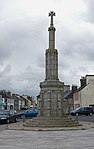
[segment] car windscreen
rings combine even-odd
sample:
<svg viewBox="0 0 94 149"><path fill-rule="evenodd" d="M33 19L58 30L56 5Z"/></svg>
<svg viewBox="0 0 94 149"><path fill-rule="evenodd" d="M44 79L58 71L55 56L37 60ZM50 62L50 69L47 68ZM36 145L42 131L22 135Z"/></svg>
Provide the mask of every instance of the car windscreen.
<svg viewBox="0 0 94 149"><path fill-rule="evenodd" d="M11 113L8 111L0 111L0 115L9 115Z"/></svg>
<svg viewBox="0 0 94 149"><path fill-rule="evenodd" d="M75 109L75 111L77 111L81 109L80 106L79 108Z"/></svg>

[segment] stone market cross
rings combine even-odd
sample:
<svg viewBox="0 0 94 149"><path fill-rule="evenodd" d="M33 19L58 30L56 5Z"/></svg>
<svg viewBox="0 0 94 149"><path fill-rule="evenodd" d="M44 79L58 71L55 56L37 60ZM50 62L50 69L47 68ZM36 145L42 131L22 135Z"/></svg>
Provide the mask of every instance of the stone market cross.
<svg viewBox="0 0 94 149"><path fill-rule="evenodd" d="M51 24L49 25L53 26L53 16L55 16L55 12L51 11L49 14L50 17L51 15Z"/></svg>
<svg viewBox="0 0 94 149"><path fill-rule="evenodd" d="M38 107L39 113L36 119L33 118L32 122L29 122L28 125L32 127L47 127L45 128L54 127L60 127L79 126L79 124L76 120L76 122L67 117L67 116L64 111L64 82L61 82L58 77L58 51L55 47L55 32L56 30L53 24L53 16L55 16L55 13L52 11L50 11L49 16L51 16L51 23L49 29L48 27L49 35L49 47L45 52L45 80L42 82L40 82L40 89L38 101Z"/></svg>

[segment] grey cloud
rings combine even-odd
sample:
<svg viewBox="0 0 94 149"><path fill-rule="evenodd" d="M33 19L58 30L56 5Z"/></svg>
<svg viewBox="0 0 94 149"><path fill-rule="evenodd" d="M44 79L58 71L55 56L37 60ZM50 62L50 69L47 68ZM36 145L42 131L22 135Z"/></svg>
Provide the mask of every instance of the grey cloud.
<svg viewBox="0 0 94 149"><path fill-rule="evenodd" d="M22 93L32 95L36 96L39 92L38 93L39 88L39 84L42 80L43 81L44 78L43 77L41 74L41 70L37 67L36 66L32 68L33 67L29 66L27 68L22 71L24 72L19 72L14 75L11 75L11 79L9 84L10 86L8 87L12 90L11 91L15 92L16 91L17 93L24 94Z"/></svg>
<svg viewBox="0 0 94 149"><path fill-rule="evenodd" d="M32 73L28 74L28 73L23 74L25 73L21 74L22 73L18 74L20 73L13 75L15 74L11 74L7 73L7 71L5 71L4 73L3 71L3 76L0 72L0 89L10 90L12 92L20 94L24 94L23 93L28 95L32 95L36 96L38 93L39 88L39 84L37 82L38 80L36 79L37 77L38 76L34 77L36 78L32 77ZM31 79L30 77L31 74Z"/></svg>
<svg viewBox="0 0 94 149"><path fill-rule="evenodd" d="M9 89L14 92L22 93L26 94L37 95L39 90L39 83L44 80L45 76L45 52L48 47L48 18L39 16L33 16L30 11L25 14L25 13L20 12L20 8L19 7L19 12L11 14L8 9L8 15L4 13L2 14L5 16L1 16L0 29L0 61L1 59L0 64L3 69L3 71L0 70L0 74L2 77L0 80L0 89L4 88L8 90ZM73 24L72 20L68 25L65 21L62 26L62 22L61 19L64 20L58 16L59 20L56 21L60 22L56 26L56 33L57 43L56 47L59 51L59 73L60 79L69 84L77 83L78 84L80 76L85 74L86 75L89 71L89 66L92 64L93 67L94 62L93 58L94 52L93 48L94 46L94 40L93 42L94 36L93 25L88 27L88 22L81 24L83 22L77 22ZM87 6L88 8L87 14L83 14L92 22L93 20L93 14L92 16L93 9L93 7L91 12L91 4L88 0ZM12 1L8 1L7 3L5 8L7 8L7 4L9 6L8 2ZM16 11L16 6L15 9Z"/></svg>
<svg viewBox="0 0 94 149"><path fill-rule="evenodd" d="M40 48L43 47L44 43L46 43L45 39L46 33L44 31L46 27L46 23L41 23L46 21L42 18L40 18L40 20L36 18L35 22L32 22L32 18L29 18L25 20L16 20L12 22L8 21L6 25L6 22L2 28L0 36L2 36L3 40L0 43L1 51L0 49L1 58L3 59L5 55L5 58L11 58L8 56L14 55L14 51L15 53L14 60L12 61L15 61L16 56L20 61L20 56L22 57L26 57L28 55L29 58L31 54L31 57L32 61L37 58L37 56L42 54L43 50L45 50L45 47L44 49Z"/></svg>
<svg viewBox="0 0 94 149"><path fill-rule="evenodd" d="M57 42L59 46L59 66L59 75L61 80L64 80L65 83L70 84L78 84L79 82L79 80L80 76L84 76L90 72L91 72L90 69L93 71L92 69L94 64L94 43L93 38L94 40L94 35L93 26L88 26L88 24L80 25L82 24L73 24L76 26L71 26L70 23L68 27L68 25L64 26L64 24L61 29L59 29L60 34L61 32L61 36L58 36L59 40L58 38ZM76 81L77 79L78 81Z"/></svg>
<svg viewBox="0 0 94 149"><path fill-rule="evenodd" d="M2 60L8 57L10 57L11 53L10 54L10 49L8 47L8 43L6 42L7 38L3 31L2 32L2 28L0 28L0 60Z"/></svg>
<svg viewBox="0 0 94 149"><path fill-rule="evenodd" d="M10 44L10 48L13 50L19 50L18 48L23 45L25 46L26 42L28 45L28 41L29 43L31 39L31 45L39 41L39 40L36 39L39 38L42 34L37 33L40 32L39 31L37 27L37 25L36 23L33 27L32 24L32 22L28 22L26 23L24 19L21 23L21 19L20 21L15 20L17 21L10 23L9 21L9 24L5 25L3 30L7 31L6 32L7 37L8 38L4 37L4 41L2 42L7 42L7 44ZM2 36L4 36L3 32L2 31ZM28 27L27 25L28 23ZM21 48L20 50L22 50ZM36 31L37 29L37 32ZM36 44L35 45L36 47Z"/></svg>
<svg viewBox="0 0 94 149"><path fill-rule="evenodd" d="M1 62L5 59L9 57L10 57L10 53L4 49L6 49L6 46L4 46L0 45L0 60Z"/></svg>
<svg viewBox="0 0 94 149"><path fill-rule="evenodd" d="M37 58L37 65L41 68L39 69L44 68L45 64L45 58L43 54L40 55L40 52Z"/></svg>
<svg viewBox="0 0 94 149"><path fill-rule="evenodd" d="M43 81L43 77L45 77L40 74L43 72L44 72L43 67L43 59L44 59L42 52L44 53L45 49L41 48L42 47L43 47L44 42L46 43L44 39L45 39L44 37L46 33L44 32L45 28L45 24L41 24L42 20L42 19L38 22L32 23L32 21L28 23L31 23L25 28L25 24L23 21L20 25L21 22L18 22L18 24L16 24L13 22L10 23L3 27L6 29L6 34L8 38L5 37L2 30L2 34L7 47L5 47L5 54L8 52L9 55L11 52L11 56L14 57L10 60L11 64L10 62L11 67L14 67L13 64L17 64L18 62L18 67L20 67L24 65L24 63L27 63L27 65L30 65L30 63L28 60L29 63L25 62L25 58L27 62L28 57L29 58L31 62L31 66L29 66L25 69L24 67L22 73L21 71L15 74L15 75L7 73L7 77L5 80L5 70L2 74L3 78L4 79L0 80L1 84L1 90L4 86L4 89L8 89L8 88L12 91L17 91L18 93L22 93L22 92L26 93L26 92L34 95L35 93L38 94L37 91L39 87L39 85L37 82ZM3 60L4 54L2 54L2 58ZM2 45L4 45L4 42L2 42ZM41 53L43 56L41 58ZM23 24L24 24L23 27L22 24ZM9 57L7 56L6 56L7 58ZM27 22L26 24L28 24ZM33 27L32 25L33 23ZM39 69L38 67L39 65Z"/></svg>
<svg viewBox="0 0 94 149"><path fill-rule="evenodd" d="M92 0L83 0L87 8L87 10L85 14L83 15L86 21L93 23L94 23L94 14L93 16L94 12L94 1Z"/></svg>
<svg viewBox="0 0 94 149"><path fill-rule="evenodd" d="M71 68L66 71L63 71L63 79L66 85L67 84L72 84L70 85L74 84L80 86L80 78L81 76L85 76L85 75L89 73L87 72L89 72L87 68L84 68L84 66L81 67Z"/></svg>
<svg viewBox="0 0 94 149"><path fill-rule="evenodd" d="M67 27L64 26L61 31L61 38L59 42L60 48L59 46L60 50L61 55L62 53L62 59L64 55L64 59L68 60L71 59L72 61L74 57L74 59L83 60L89 60L93 61L94 49L93 51L94 47L94 40L93 42L94 36L94 29L92 28L93 30L90 30L87 24L87 28L82 25L83 26L81 26L77 25L79 26L74 26L74 31L71 27L69 31L69 27L67 30Z"/></svg>
<svg viewBox="0 0 94 149"><path fill-rule="evenodd" d="M2 78L7 76L10 72L11 70L11 66L10 65L4 66L6 67L2 66L0 66L4 68L0 69L0 79L2 79Z"/></svg>
<svg viewBox="0 0 94 149"><path fill-rule="evenodd" d="M9 90L9 89L11 86L11 82L12 78L11 73L11 66L9 65L4 66L2 63L0 71L0 89L4 89Z"/></svg>

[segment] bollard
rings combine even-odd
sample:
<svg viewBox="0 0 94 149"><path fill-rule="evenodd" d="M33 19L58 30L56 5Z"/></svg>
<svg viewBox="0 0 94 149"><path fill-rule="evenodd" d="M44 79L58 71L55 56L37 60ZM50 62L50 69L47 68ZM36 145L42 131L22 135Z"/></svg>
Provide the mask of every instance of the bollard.
<svg viewBox="0 0 94 149"><path fill-rule="evenodd" d="M78 113L76 113L75 118L76 121L78 121Z"/></svg>
<svg viewBox="0 0 94 149"><path fill-rule="evenodd" d="M26 118L25 120L25 115L22 116L23 122L25 122Z"/></svg>
<svg viewBox="0 0 94 149"><path fill-rule="evenodd" d="M9 129L8 124L7 124L5 128L8 130Z"/></svg>

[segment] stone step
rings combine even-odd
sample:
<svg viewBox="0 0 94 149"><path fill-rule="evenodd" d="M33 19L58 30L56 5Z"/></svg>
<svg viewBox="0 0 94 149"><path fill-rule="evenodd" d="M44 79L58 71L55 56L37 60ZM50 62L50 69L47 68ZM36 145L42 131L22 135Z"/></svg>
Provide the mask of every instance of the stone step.
<svg viewBox="0 0 94 149"><path fill-rule="evenodd" d="M55 117L54 118L52 117L53 118L49 117L44 118L46 117L38 117L36 118L35 118L26 122L24 125L24 126L35 127L68 127L81 126L78 122L79 121L76 121L70 118L66 117L67 118Z"/></svg>
<svg viewBox="0 0 94 149"><path fill-rule="evenodd" d="M52 120L49 121L45 120L47 121L41 120L35 120L33 121L33 120L26 123L31 123L36 125L41 124L45 125L50 124L58 124L56 125L61 124L68 124L66 123L70 124L73 123L77 123L79 122L73 120L69 120L61 121L63 120L56 121L54 120L50 121Z"/></svg>
<svg viewBox="0 0 94 149"><path fill-rule="evenodd" d="M61 125L37 125L39 126L29 124L25 124L22 126L29 127L35 127L48 128L61 127L74 127L83 126L80 124L74 124L68 125L70 124L63 125L65 124Z"/></svg>

